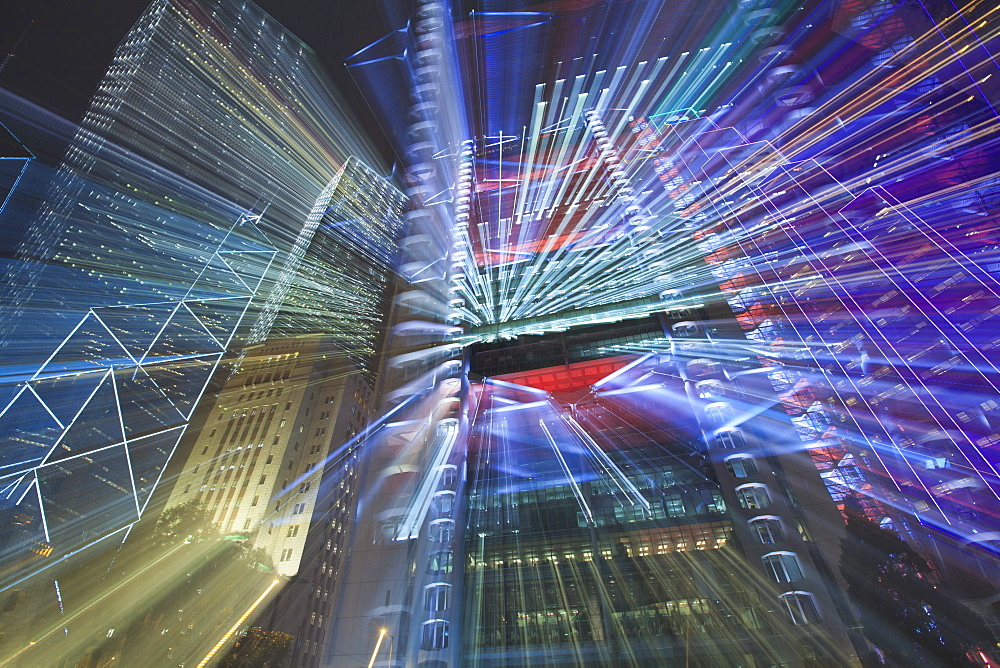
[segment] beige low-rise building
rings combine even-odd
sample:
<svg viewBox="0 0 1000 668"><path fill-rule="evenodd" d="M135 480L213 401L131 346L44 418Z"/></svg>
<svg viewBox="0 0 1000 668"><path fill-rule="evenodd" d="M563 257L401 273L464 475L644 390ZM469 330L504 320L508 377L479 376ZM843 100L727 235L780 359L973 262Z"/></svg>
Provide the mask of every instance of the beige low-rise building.
<svg viewBox="0 0 1000 668"><path fill-rule="evenodd" d="M245 535L253 546L267 550L279 574L289 576L297 574L325 466L348 453L340 451L366 424L372 389L369 379L338 354L324 335L315 334L268 341L248 349L236 372L224 386L168 501L168 508L194 500L207 509L223 533Z"/></svg>

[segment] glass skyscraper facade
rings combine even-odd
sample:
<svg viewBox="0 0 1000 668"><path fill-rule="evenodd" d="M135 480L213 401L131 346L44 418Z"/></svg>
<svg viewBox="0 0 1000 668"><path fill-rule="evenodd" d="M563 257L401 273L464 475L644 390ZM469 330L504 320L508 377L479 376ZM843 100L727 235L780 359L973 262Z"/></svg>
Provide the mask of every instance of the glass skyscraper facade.
<svg viewBox="0 0 1000 668"><path fill-rule="evenodd" d="M336 345L362 369L373 375L377 367L375 356L382 339L379 331L388 308L398 239L402 230L403 194L385 179L357 159L348 160L320 195L284 267L259 323L266 323L273 335L288 335L300 333L330 333L336 340ZM266 327L258 326L251 335L251 341L264 332Z"/></svg>
<svg viewBox="0 0 1000 668"><path fill-rule="evenodd" d="M13 101L5 119L28 140L49 149L52 135L66 134L67 150L46 181L21 177L33 155L10 134L4 144L11 227L22 234L5 241L3 334L5 369L0 420L3 437L4 581L8 587L88 546L121 540L139 520L224 355L239 356L240 345L270 324L265 306L277 280L275 258L284 259L324 187L340 174L343 188L367 168L375 199L384 180L358 161L378 162L349 128L348 119L309 48L253 5L152 2L120 45L80 125L73 131L34 125L30 103ZM367 282L356 302L374 314L384 298L389 250L400 206L399 196L365 210L385 219L384 238L370 241L380 265L364 259ZM377 315L369 315L357 345L372 356ZM169 83L179 94L171 101L152 94ZM217 30L224 23L228 42L219 42ZM340 262L341 271L350 272L352 263Z"/></svg>
<svg viewBox="0 0 1000 668"><path fill-rule="evenodd" d="M469 512L466 539L466 662L470 665L531 665L542 652L553 665L655 665L682 661L690 665L767 665L817 659L830 664L846 664L851 653L845 625L822 583L839 546L824 534L823 513L796 512L819 483L795 456L776 455L749 441L766 417L742 424L743 442L702 441L703 425L739 394L734 387L687 406L663 399L684 396L686 361L662 354L638 359L604 358L600 366L584 362L496 377L484 385L470 452ZM539 381L577 388L555 391L554 397L506 383ZM587 371L605 372L614 368L597 387L587 384ZM799 477L791 484L781 478L790 471Z"/></svg>
<svg viewBox="0 0 1000 668"><path fill-rule="evenodd" d="M85 659L94 666L159 657L176 664L409 667L998 665L1000 371L994 322L1000 313L1000 240L997 236L1000 12L988 2L685 0L526 2L382 1L383 36L344 59L368 106L348 109L326 79L325 60L257 5L236 0L154 0L123 39L80 126L33 124L30 103L11 96L0 141L0 222L12 221L3 239L3 382L0 386L0 616L28 609L38 628L0 636L0 659L29 666ZM392 146L391 171L351 115L372 116ZM166 568L185 576L141 595L140 579ZM68 142L62 160L43 167L53 134ZM115 591L128 606L93 615Z"/></svg>

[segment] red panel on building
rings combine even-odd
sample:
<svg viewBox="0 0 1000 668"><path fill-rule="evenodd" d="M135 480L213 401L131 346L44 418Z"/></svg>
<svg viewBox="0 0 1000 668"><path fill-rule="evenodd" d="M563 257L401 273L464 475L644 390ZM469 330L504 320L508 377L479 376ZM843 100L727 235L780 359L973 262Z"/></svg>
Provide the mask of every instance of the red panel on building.
<svg viewBox="0 0 1000 668"><path fill-rule="evenodd" d="M551 367L495 376L497 380L543 390L554 394L574 391L589 387L603 378L622 368L634 360L635 356L619 356L561 366Z"/></svg>

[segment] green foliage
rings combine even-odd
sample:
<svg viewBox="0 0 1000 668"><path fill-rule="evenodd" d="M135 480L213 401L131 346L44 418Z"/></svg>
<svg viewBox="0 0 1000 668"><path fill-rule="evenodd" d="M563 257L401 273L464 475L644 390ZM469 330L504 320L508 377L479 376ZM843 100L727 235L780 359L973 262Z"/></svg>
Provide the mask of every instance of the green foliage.
<svg viewBox="0 0 1000 668"><path fill-rule="evenodd" d="M881 528L864 516L857 503L847 503L848 520L841 561L841 571L848 584L848 593L860 613L864 635L878 649L888 666L942 666L983 665L969 660L968 652L989 646L990 633L982 618L935 586L931 568L925 560L895 533ZM877 654L865 658L866 665L880 665Z"/></svg>
<svg viewBox="0 0 1000 668"><path fill-rule="evenodd" d="M165 509L158 519L153 532L153 539L162 544L175 544L186 539L202 540L218 533L219 529L211 521L211 513L194 499L183 504Z"/></svg>
<svg viewBox="0 0 1000 668"><path fill-rule="evenodd" d="M218 664L220 668L274 668L282 665L290 653L295 637L285 633L273 631L266 631L258 627L251 627L246 632L237 642L233 648Z"/></svg>
<svg viewBox="0 0 1000 668"><path fill-rule="evenodd" d="M244 550L243 558L251 568L264 571L273 571L274 567L269 553L263 548L258 547Z"/></svg>

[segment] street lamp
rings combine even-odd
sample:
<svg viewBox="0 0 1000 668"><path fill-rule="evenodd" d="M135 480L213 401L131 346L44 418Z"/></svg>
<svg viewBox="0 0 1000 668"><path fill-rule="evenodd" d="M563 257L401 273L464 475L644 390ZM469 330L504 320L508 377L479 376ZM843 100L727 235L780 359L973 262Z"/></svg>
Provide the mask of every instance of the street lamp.
<svg viewBox="0 0 1000 668"><path fill-rule="evenodd" d="M370 660L367 668L373 668L376 659L383 641L387 636L389 639L389 661L392 662L392 636L388 633L388 629L383 627L379 629L379 634Z"/></svg>

